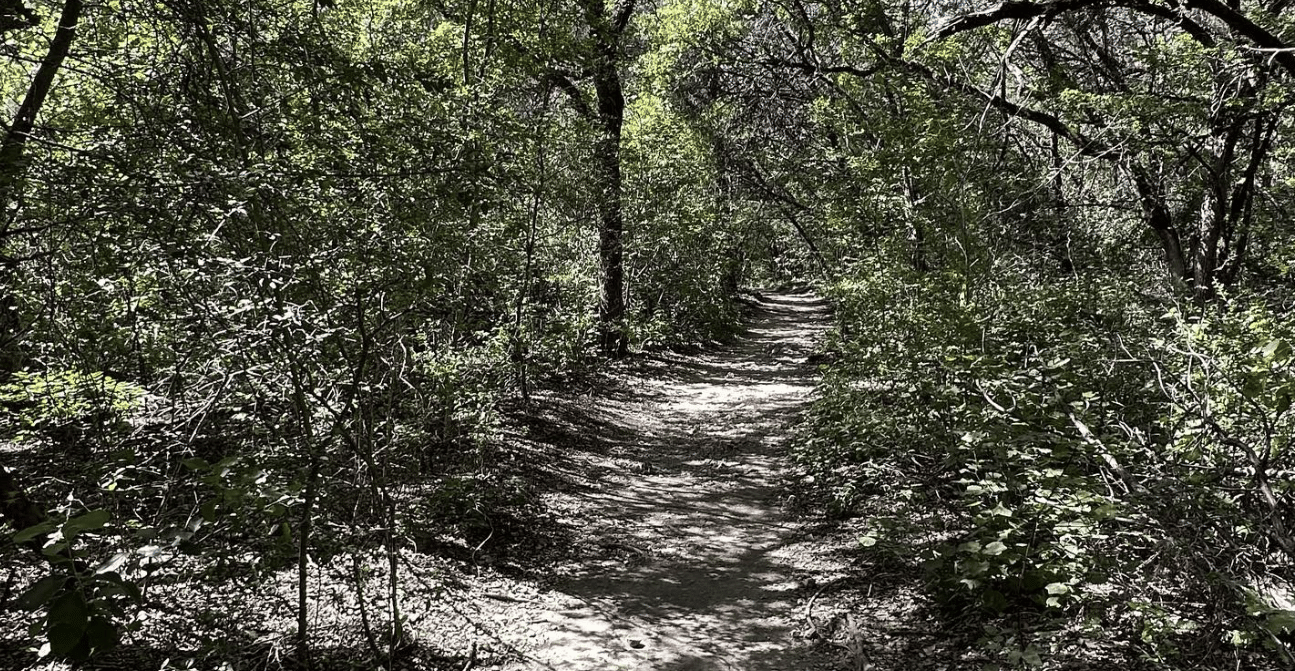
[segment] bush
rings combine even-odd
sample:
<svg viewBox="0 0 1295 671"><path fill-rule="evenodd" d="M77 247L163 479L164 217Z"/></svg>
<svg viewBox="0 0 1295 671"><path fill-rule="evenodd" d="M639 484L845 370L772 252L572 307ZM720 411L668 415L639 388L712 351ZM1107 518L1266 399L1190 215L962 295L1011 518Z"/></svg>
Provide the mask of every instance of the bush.
<svg viewBox="0 0 1295 671"><path fill-rule="evenodd" d="M59 444L71 444L93 436L101 438L124 431L129 412L137 407L144 394L143 390L134 384L118 381L101 372L88 373L72 370L39 372L17 372L9 382L0 386L0 403L11 409L4 421L3 430L18 439L43 439Z"/></svg>
<svg viewBox="0 0 1295 671"><path fill-rule="evenodd" d="M876 529L903 529L917 519L939 520L940 533L898 534L884 545L926 568L928 586L936 600L992 614L1033 608L1043 617L1104 613L1117 622L1141 622L1139 635L1163 658L1181 655L1184 637L1233 640L1236 646L1279 645L1295 615L1281 604L1282 589L1257 589L1265 578L1291 569L1290 534L1281 521L1292 509L1291 400L1295 395L1292 327L1258 302L1235 300L1211 311L1167 310L1117 280L1041 287L1010 276L969 296L955 278L905 278L892 273L835 287L843 359L828 370L796 450L841 514L870 508ZM1205 613L1183 605L1208 594ZM1155 612L1129 603L1160 603ZM1146 578L1168 576L1152 588Z"/></svg>

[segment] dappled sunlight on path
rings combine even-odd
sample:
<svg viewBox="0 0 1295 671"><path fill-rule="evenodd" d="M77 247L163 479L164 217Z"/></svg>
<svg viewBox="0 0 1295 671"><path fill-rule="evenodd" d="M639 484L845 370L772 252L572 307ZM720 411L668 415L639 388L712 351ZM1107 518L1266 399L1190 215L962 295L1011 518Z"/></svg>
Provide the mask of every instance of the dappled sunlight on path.
<svg viewBox="0 0 1295 671"><path fill-rule="evenodd" d="M729 348L696 356L668 355L636 362L616 390L592 395L577 411L555 409L535 428L553 448L579 453L551 466L551 474L571 484L550 502L587 546L596 550L556 569L551 590L523 614L528 619L510 632L509 641L524 658L506 669L766 670L830 668L823 655L795 637L800 618L795 607L804 576L795 561L798 524L783 512L781 479L788 426L810 398L817 371L805 361L827 325L826 305L810 295L766 296L745 337Z"/></svg>

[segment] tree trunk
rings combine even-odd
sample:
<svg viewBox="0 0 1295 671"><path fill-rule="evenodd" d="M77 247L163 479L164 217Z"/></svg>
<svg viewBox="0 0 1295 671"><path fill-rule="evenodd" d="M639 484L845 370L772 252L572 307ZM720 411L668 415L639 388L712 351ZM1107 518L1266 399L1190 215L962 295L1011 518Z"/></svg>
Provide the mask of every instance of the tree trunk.
<svg viewBox="0 0 1295 671"><path fill-rule="evenodd" d="M1052 179L1051 183L1053 214L1055 230L1052 241L1052 253L1062 273L1068 275L1075 275L1075 266L1070 251L1067 212L1068 204L1065 197L1063 174L1064 165L1059 147L1059 139L1056 134L1052 134L1050 148L1052 159Z"/></svg>
<svg viewBox="0 0 1295 671"><path fill-rule="evenodd" d="M1172 215L1160 185L1150 177L1142 166L1134 166L1131 171L1143 213L1147 223L1160 241L1170 273L1173 279L1184 282L1191 282L1193 278L1188 261L1184 254L1181 239L1174 223Z"/></svg>
<svg viewBox="0 0 1295 671"><path fill-rule="evenodd" d="M59 24L46 56L36 73L8 131L0 148L0 212L8 214L16 195L16 186L24 167L24 150L36 118L41 110L55 78L69 52L83 8L83 0L67 0L59 20ZM4 229L0 229L0 240L7 228L7 222Z"/></svg>
<svg viewBox="0 0 1295 671"><path fill-rule="evenodd" d="M26 165L25 146L55 78L70 50L83 9L83 0L67 0L63 8L55 34L45 58L41 63L15 116L0 146L0 263L4 263L3 246L10 232L20 181ZM0 382L5 381L21 367L23 359L20 348L22 337L15 286L18 273L14 263L10 263L0 269Z"/></svg>
<svg viewBox="0 0 1295 671"><path fill-rule="evenodd" d="M908 226L909 260L911 268L917 273L924 274L930 271L931 267L928 261L927 244L925 230L917 214L917 209L921 200L915 180L908 167L903 167L902 172L902 187L906 202L906 218Z"/></svg>
<svg viewBox="0 0 1295 671"><path fill-rule="evenodd" d="M620 57L620 38L632 7L632 2L618 6L614 17L606 17L601 0L586 0L585 10L594 44L593 81L597 99L597 123L601 135L595 146L595 182L600 195L599 214L600 299L599 303L600 347L605 354L616 358L628 355L628 339L623 325L626 309L623 240L624 227L622 195L623 190L620 154L625 101L618 69Z"/></svg>
<svg viewBox="0 0 1295 671"><path fill-rule="evenodd" d="M601 336L600 345L603 351L610 356L619 357L628 353L628 343L623 324L625 313L624 289L622 183L619 154L620 144L620 119L618 115L613 124L605 124L602 136L596 146L596 178L601 195L599 225L600 290L599 315ZM599 109L604 109L600 86Z"/></svg>
<svg viewBox="0 0 1295 671"><path fill-rule="evenodd" d="M23 328L18 309L18 303L15 293L17 264L6 263L0 258L0 384L7 382L17 372L23 368L24 358L21 346Z"/></svg>

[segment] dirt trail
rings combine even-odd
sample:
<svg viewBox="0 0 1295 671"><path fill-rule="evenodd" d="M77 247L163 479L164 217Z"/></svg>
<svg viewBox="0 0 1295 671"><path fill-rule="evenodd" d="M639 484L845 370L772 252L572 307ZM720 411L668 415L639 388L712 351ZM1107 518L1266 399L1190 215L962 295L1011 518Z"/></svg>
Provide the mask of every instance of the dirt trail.
<svg viewBox="0 0 1295 671"><path fill-rule="evenodd" d="M828 668L833 664L796 633L805 627L802 605L821 568L807 570L796 544L799 526L784 510L785 444L790 423L807 402L818 373L806 359L829 322L824 302L809 295L765 295L745 334L734 346L692 357L651 357L618 376L613 387L591 394L576 407L555 405L547 425L533 431L568 461L551 464L552 473L567 473L569 487L551 496L550 507L561 512L576 546L591 550L554 569L550 586L517 611L501 637L521 658L504 669L767 670Z"/></svg>

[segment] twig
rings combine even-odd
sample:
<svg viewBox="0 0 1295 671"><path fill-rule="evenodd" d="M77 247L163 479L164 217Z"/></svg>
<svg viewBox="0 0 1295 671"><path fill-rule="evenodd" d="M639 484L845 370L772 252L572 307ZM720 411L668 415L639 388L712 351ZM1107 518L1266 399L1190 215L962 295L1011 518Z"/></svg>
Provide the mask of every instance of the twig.
<svg viewBox="0 0 1295 671"><path fill-rule="evenodd" d="M483 592L480 596L491 599L500 601L516 603L529 603L532 601L525 599L523 599L504 594L489 592Z"/></svg>
<svg viewBox="0 0 1295 671"><path fill-rule="evenodd" d="M814 620L812 614L812 610L815 602L823 592L827 589L828 585L824 585L815 592L808 601L805 608L804 618L809 624L813 634L812 638L823 638L818 626Z"/></svg>

